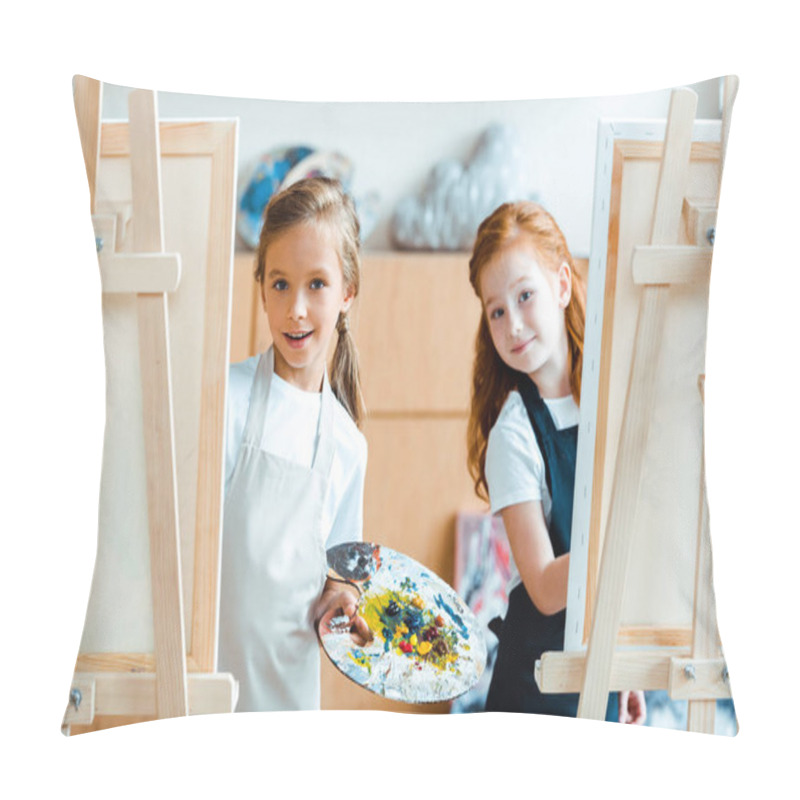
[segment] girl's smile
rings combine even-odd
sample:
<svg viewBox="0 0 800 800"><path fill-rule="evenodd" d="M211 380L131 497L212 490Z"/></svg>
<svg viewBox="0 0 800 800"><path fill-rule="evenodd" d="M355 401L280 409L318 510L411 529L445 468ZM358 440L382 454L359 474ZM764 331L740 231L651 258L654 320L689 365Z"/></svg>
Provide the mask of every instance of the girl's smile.
<svg viewBox="0 0 800 800"><path fill-rule="evenodd" d="M309 338L312 335L313 331L307 331L303 332L287 332L283 334L287 340L290 347L296 349L302 349Z"/></svg>
<svg viewBox="0 0 800 800"><path fill-rule="evenodd" d="M535 336L517 346L512 348L512 352L516 355L520 355L521 353L525 352L529 345L533 343L535 339Z"/></svg>

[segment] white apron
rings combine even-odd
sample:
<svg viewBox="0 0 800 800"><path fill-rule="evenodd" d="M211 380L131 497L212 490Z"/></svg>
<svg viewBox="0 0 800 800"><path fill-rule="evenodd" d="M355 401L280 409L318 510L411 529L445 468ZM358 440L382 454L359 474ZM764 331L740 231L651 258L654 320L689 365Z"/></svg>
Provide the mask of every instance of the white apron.
<svg viewBox="0 0 800 800"><path fill-rule="evenodd" d="M319 437L311 468L263 451L261 447L274 362L272 347L260 357L250 396L250 404L242 443L226 497L224 511L221 576L219 670L232 673L239 682L238 711L319 709L320 703L320 655L311 612L325 582L327 563L321 522L333 455L333 421L334 399L326 373L322 389Z"/></svg>

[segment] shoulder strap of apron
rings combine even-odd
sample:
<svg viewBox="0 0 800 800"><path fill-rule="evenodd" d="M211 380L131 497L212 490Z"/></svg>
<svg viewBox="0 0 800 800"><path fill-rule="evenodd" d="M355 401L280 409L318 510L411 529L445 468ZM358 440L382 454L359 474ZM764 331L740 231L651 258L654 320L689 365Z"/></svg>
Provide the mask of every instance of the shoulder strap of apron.
<svg viewBox="0 0 800 800"><path fill-rule="evenodd" d="M247 418L243 436L243 442L258 447L263 440L268 400L274 369L274 349L271 345L268 350L260 355L251 391ZM321 401L318 442L312 468L328 476L332 464L334 449L333 423L336 400L331 389L326 369L324 374Z"/></svg>
<svg viewBox="0 0 800 800"><path fill-rule="evenodd" d="M335 449L334 436L334 416L336 399L331 388L326 368L323 380L318 443L313 465L314 470L326 475L330 474Z"/></svg>
<svg viewBox="0 0 800 800"><path fill-rule="evenodd" d="M274 363L274 355L272 346L259 357L259 358L250 394L248 412L243 435L243 443L258 446L263 438L265 415L273 371Z"/></svg>
<svg viewBox="0 0 800 800"><path fill-rule="evenodd" d="M547 450L546 442L552 441L558 433L552 417L535 384L528 375L523 375L518 382L518 388L530 420L545 465L546 481L548 489L552 497L552 479Z"/></svg>

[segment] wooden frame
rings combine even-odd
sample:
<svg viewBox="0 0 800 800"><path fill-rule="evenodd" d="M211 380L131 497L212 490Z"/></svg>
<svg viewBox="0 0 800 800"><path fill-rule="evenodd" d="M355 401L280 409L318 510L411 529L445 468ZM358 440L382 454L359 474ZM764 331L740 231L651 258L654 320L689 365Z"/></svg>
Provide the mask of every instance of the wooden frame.
<svg viewBox="0 0 800 800"><path fill-rule="evenodd" d="M192 565L182 570L191 602L185 604L185 616L191 623L187 640L186 666L189 672L215 672L216 664L218 587L223 488L223 441L231 294L231 266L233 250L237 123L233 120L161 122L159 128L162 165L172 159L199 158L207 161L209 188L209 226L205 249L205 302L202 311L204 320L198 425L198 436L191 446L196 448L198 469L195 477L194 522L191 533L183 530L182 543L191 538ZM118 671L151 672L155 670L155 657L149 652L80 652L76 665L76 673ZM127 123L106 123L102 124L97 188L94 199L98 210L103 209L103 161L128 158L130 154L130 137ZM116 209L117 241L126 222L124 209ZM167 250L170 250L170 230L167 224Z"/></svg>
<svg viewBox="0 0 800 800"><path fill-rule="evenodd" d="M653 171L643 182L644 193L633 200L644 208L639 227L648 225L647 209L654 194L662 154L665 122L603 122L599 125L595 207L593 225L582 396L582 415L578 448L565 645L567 652L585 647L591 627L609 500L624 393L618 388L627 382L636 316L639 281L649 280L661 270L670 269L669 283L709 280L710 250L699 254L693 246L699 225L710 221L703 202L683 205L683 239L677 246L640 246L648 237L636 239L638 232L627 223L632 198L627 166ZM689 193L715 207L720 154L720 122L702 121L694 123ZM624 621L616 641L623 645L686 648L691 644L691 608L683 619L668 623L657 620L655 624ZM627 188L628 211L621 207L624 182ZM695 536L696 524L686 523L687 536ZM672 257L668 267L662 266L667 255ZM678 257L677 273L673 265ZM616 362L612 363L612 345Z"/></svg>
<svg viewBox="0 0 800 800"><path fill-rule="evenodd" d="M646 188L622 192L635 206L617 214L617 227L609 226L608 250L617 249L621 264L632 264L627 279L633 283L636 311L631 352L616 382L624 397L618 449L602 454L596 487L613 475L607 516L589 497L586 469L599 463L583 454L583 470L576 488L584 516L590 508L590 520L608 524L595 591L590 594L592 615L587 650L545 653L536 665L536 681L544 691L580 691L578 717L603 720L609 691L628 689L667 689L671 698L689 700L688 730L713 734L717 698L730 698L730 687L717 626L713 592L702 430L704 374L695 372L704 363L707 316L708 251L714 237L698 237L696 208L709 207L717 202L729 115L738 80L731 76L725 80L726 97L721 144L702 185L710 202L693 200L693 126L698 98L688 89L673 90L651 206ZM666 648L656 639L635 650L619 648L623 603L631 584L632 556L637 541L648 540L650 519L668 522L662 538L691 552L692 576L688 593L691 601L688 647ZM602 355L610 356L612 333L618 338L616 301L618 278L626 279L626 267L605 287L605 274L597 277L588 311L589 324L604 334L590 350L589 372L594 389L602 388ZM699 440L683 450L662 476L656 471L655 517L648 515L644 475L655 461L647 456L654 439L659 458L674 449L676 438L694 425L699 427ZM636 244L650 242L642 250L668 250L672 257L647 278L635 279ZM610 378L598 404L582 408L582 422L590 431L595 420L599 431L609 416ZM695 507L692 535L683 541L669 511L687 504ZM617 243L623 239L621 223L630 224L639 211L641 224L629 253ZM570 590L588 560L587 535L580 543L584 558L570 564ZM694 302L695 314L666 325L671 309L690 310ZM598 437L602 445L590 454L596 457L613 438L606 429ZM673 584L680 583L680 566L667 570ZM598 226L612 217L602 214L609 206L601 201ZM686 384L687 370L697 376L694 388ZM657 428L666 428L668 440L658 442ZM567 634L576 639L580 626L573 624ZM688 281L694 295L679 292ZM648 587L660 606L664 598ZM668 344L673 339L680 343L674 352ZM688 471L690 484L680 481Z"/></svg>

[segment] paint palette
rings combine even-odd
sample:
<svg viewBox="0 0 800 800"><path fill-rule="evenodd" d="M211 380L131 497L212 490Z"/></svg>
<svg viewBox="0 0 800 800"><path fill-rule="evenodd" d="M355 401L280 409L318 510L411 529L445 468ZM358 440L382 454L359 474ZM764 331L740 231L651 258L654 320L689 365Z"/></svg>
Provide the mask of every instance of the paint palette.
<svg viewBox="0 0 800 800"><path fill-rule="evenodd" d="M427 568L407 556L382 546L363 542L339 544L327 551L329 577L357 586L361 593L357 612L367 622L374 640L360 647L349 633L347 617L332 619L318 630L323 649L340 671L364 688L389 699L412 703L442 702L466 693L479 679L486 664L486 646L482 630L474 615L453 589Z"/></svg>

